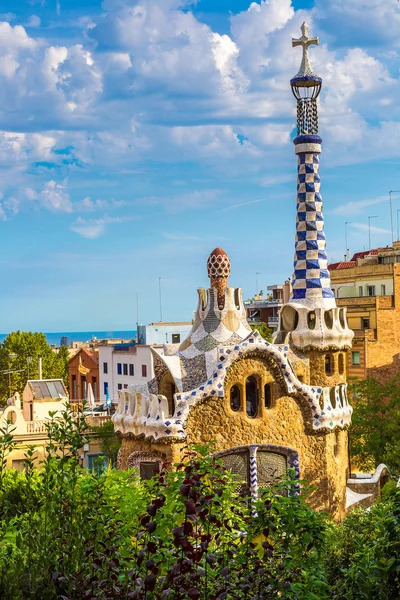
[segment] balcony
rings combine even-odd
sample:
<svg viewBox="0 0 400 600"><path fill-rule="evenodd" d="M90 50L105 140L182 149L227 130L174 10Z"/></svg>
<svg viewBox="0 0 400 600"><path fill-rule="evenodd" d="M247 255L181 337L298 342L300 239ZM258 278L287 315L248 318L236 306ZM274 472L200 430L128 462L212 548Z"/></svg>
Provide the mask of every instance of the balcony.
<svg viewBox="0 0 400 600"><path fill-rule="evenodd" d="M278 325L279 321L279 317L278 316L274 316L272 317L268 317L268 319L267 323L270 328L276 328Z"/></svg>
<svg viewBox="0 0 400 600"><path fill-rule="evenodd" d="M248 300L244 302L244 305L246 309L254 309L267 308L279 306L283 304L283 300L281 299L262 299L260 300Z"/></svg>

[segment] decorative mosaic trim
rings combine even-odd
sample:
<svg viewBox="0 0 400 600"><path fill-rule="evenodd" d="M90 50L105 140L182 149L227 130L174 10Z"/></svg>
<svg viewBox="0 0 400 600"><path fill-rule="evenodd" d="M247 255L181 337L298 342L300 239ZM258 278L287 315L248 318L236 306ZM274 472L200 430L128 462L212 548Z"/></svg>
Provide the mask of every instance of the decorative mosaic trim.
<svg viewBox="0 0 400 600"><path fill-rule="evenodd" d="M320 144L310 143L306 143L304 144L300 144L295 147L295 150L296 154L305 153L321 153L322 149Z"/></svg>
<svg viewBox="0 0 400 600"><path fill-rule="evenodd" d="M209 380L190 392L175 394L175 413L173 417L168 417L168 407L165 397L141 393L136 393L136 399L131 399L128 407L119 402L118 409L113 418L115 429L122 434L131 433L157 439L170 438L185 439L185 425L190 409L198 402L210 397L226 397L225 384L226 373L234 361L255 351L274 361L284 383L288 395L301 398L307 403L312 415L312 427L314 431L330 431L336 428L344 428L350 425L352 409L347 400L347 384L335 385L335 407L333 407L330 398L331 388L306 385L298 380L288 359L289 346L280 347L266 342L256 330L246 340L232 348L219 348L218 366Z"/></svg>

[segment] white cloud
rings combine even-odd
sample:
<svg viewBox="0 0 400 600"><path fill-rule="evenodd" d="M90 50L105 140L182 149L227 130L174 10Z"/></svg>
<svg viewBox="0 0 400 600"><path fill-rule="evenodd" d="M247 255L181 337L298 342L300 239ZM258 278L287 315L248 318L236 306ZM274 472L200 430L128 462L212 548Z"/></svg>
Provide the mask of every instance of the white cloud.
<svg viewBox="0 0 400 600"><path fill-rule="evenodd" d="M45 208L55 212L62 212L71 213L73 210L73 204L66 190L66 183L58 183L53 180L49 180L45 185L39 197L40 204Z"/></svg>
<svg viewBox="0 0 400 600"><path fill-rule="evenodd" d="M378 227L373 225L369 226L368 224L353 222L355 223L351 223L351 227L355 228L362 231L371 231L371 233L376 233L391 234L391 231L387 229Z"/></svg>
<svg viewBox="0 0 400 600"><path fill-rule="evenodd" d="M369 199L354 201L350 201L338 206L330 212L337 215L342 216L348 216L355 215L363 213L365 208L388 201L388 195L386 196L381 196L377 198L373 199Z"/></svg>
<svg viewBox="0 0 400 600"><path fill-rule="evenodd" d="M128 216L122 217L109 217L106 213L102 218L94 219L83 219L82 217L78 217L75 222L71 224L70 229L76 233L88 239L95 239L104 233L107 225L122 223L130 220L133 218Z"/></svg>
<svg viewBox="0 0 400 600"><path fill-rule="evenodd" d="M89 170L105 167L114 175L148 161L165 162L197 161L233 179L244 175L267 185L289 160L288 148L295 121L295 105L289 89L289 80L297 71L301 56L300 50L291 48L291 37L300 35L300 24L307 18L313 33L321 36L321 47L311 49L312 64L325 80L320 105L321 130L329 164L338 165L400 157L400 109L398 105L399 72L398 35L399 4L383 0L343 0L317 1L313 11L294 10L290 0L265 0L250 3L248 8L230 18L231 33L222 35L203 23L191 12L189 3L172 0L106 0L103 15L82 21L82 36L78 42L53 45L30 29L30 36L20 24L13 27L6 21L0 23L0 166L9 169L1 186L10 197L21 199L11 182L18 180L20 188L37 189L26 173L44 162L65 170L47 178L54 182L70 174L77 164ZM74 204L61 183L52 189L46 187L32 203L59 212L109 210L118 206L111 201L86 198ZM177 211L212 202L213 198L194 192L171 199L161 198L158 203ZM357 30L358 39L381 35L387 27L389 44L382 48L353 43L345 19ZM343 37L348 47L336 50L332 35L323 34L329 18L336 22L339 40ZM73 147L71 166L65 166L59 149ZM40 24L33 14L26 26Z"/></svg>
<svg viewBox="0 0 400 600"><path fill-rule="evenodd" d="M35 15L31 15L25 23L24 26L27 27L37 28L41 26L41 20L39 16Z"/></svg>

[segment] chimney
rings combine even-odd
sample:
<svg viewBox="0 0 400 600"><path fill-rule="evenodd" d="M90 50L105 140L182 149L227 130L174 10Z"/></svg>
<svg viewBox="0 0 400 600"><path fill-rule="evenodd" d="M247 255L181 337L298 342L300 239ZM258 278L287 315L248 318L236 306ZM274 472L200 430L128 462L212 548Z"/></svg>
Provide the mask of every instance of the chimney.
<svg viewBox="0 0 400 600"><path fill-rule="evenodd" d="M42 380L42 357L39 357L38 360L38 380Z"/></svg>

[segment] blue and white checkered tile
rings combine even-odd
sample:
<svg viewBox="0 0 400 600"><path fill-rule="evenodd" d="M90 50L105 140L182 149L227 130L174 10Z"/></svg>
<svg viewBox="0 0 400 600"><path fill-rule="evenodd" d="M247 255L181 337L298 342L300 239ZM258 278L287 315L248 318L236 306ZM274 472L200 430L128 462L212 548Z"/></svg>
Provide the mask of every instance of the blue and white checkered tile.
<svg viewBox="0 0 400 600"><path fill-rule="evenodd" d="M295 253L294 262L293 291L293 299L305 299L312 297L333 298L334 294L331 289L326 250L326 243L324 229L324 220L322 210L322 199L320 193L319 158L318 154L303 153L298 155L298 186Z"/></svg>

